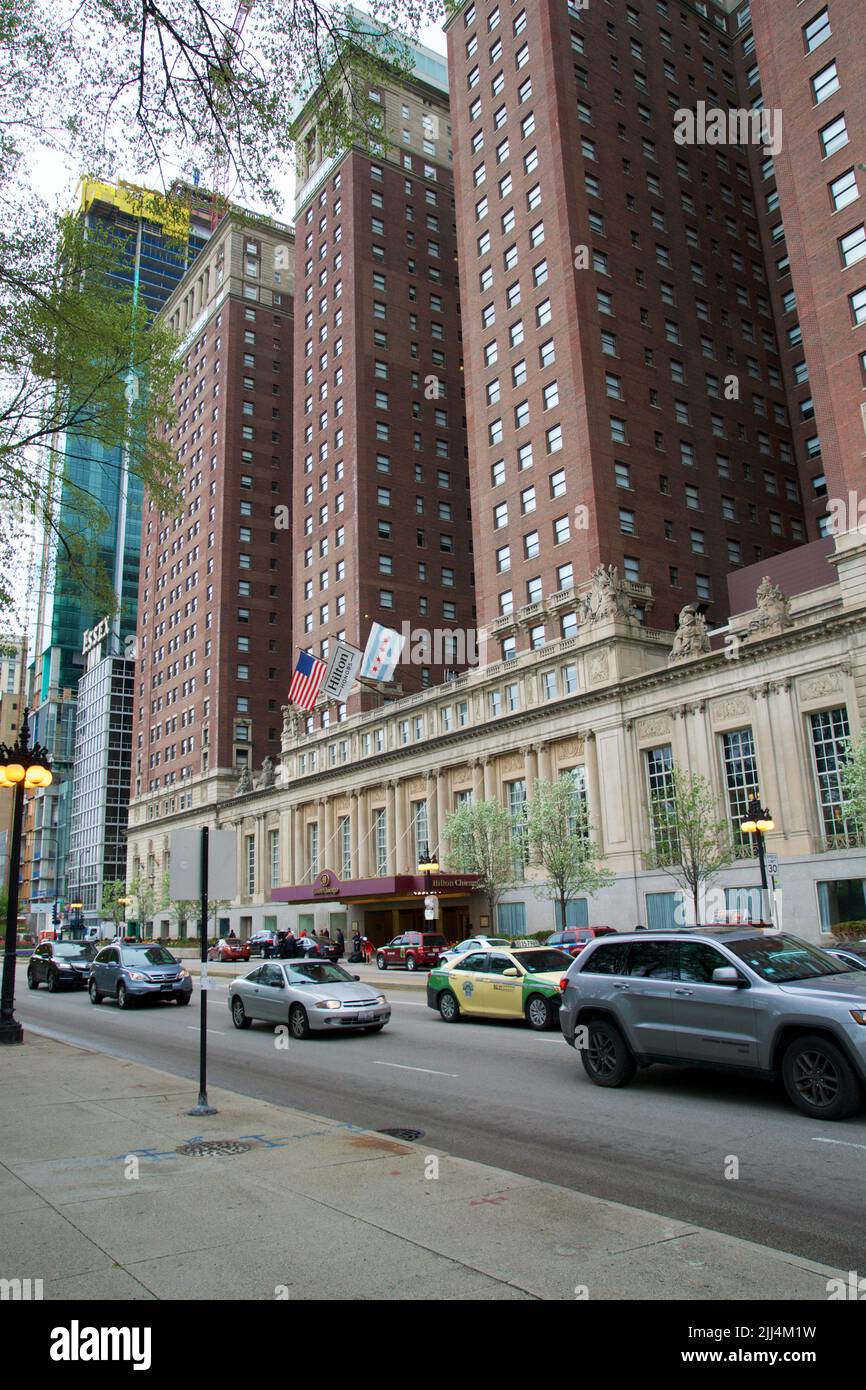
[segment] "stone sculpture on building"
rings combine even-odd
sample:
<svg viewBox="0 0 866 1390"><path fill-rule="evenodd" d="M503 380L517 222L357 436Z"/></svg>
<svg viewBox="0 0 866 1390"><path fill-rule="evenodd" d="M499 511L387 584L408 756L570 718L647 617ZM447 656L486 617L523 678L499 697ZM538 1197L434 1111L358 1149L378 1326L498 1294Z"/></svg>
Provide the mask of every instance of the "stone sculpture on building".
<svg viewBox="0 0 866 1390"><path fill-rule="evenodd" d="M710 645L705 618L697 604L690 604L683 607L679 613L678 624L673 646L668 659L671 664L696 656L710 652Z"/></svg>

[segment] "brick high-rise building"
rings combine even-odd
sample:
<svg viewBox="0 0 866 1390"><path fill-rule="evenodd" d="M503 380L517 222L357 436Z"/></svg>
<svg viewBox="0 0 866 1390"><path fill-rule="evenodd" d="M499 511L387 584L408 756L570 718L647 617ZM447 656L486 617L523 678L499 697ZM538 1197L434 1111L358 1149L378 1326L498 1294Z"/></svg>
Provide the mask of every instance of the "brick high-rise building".
<svg viewBox="0 0 866 1390"><path fill-rule="evenodd" d="M447 72L444 59L420 45L411 45L413 69L369 89L381 112L381 154L351 149L333 156L322 150L316 124L316 90L296 116L299 162L296 207L295 471L294 494L294 631L296 645L323 657L337 635L363 647L373 621L432 633L429 649L419 636L414 665L400 664L397 674L407 692L441 681L467 664L465 633L474 627L472 535L468 478Z"/></svg>
<svg viewBox="0 0 866 1390"><path fill-rule="evenodd" d="M598 564L616 564L630 583L632 599L652 627L671 629L683 604L699 601L713 624L727 617L726 573L804 541L806 532L748 153L734 144L679 143L673 138L677 110L737 107L740 93L725 10L671 0L636 0L629 4L468 0L448 21L448 42L479 618L501 642L504 655L577 631L577 590Z"/></svg>
<svg viewBox="0 0 866 1390"><path fill-rule="evenodd" d="M828 498L845 502L847 526L856 527L859 518L848 514L848 490L864 495L866 440L866 290L866 46L863 34L864 9L861 0L800 0L754 0L736 8L733 19L751 98L782 113L782 145L775 157L762 159L760 208L767 221L768 267L783 299L780 335L784 367L789 376L796 444L812 537L826 530Z"/></svg>
<svg viewBox="0 0 866 1390"><path fill-rule="evenodd" d="M177 456L184 508L178 516L165 515L148 498L143 511L133 735L131 825L215 798L238 779L239 774L279 755L283 704L291 659L291 542L290 538L293 296L294 245L292 229L266 220L230 212L163 309L163 316L182 339L182 358L174 393L176 416L168 436Z"/></svg>

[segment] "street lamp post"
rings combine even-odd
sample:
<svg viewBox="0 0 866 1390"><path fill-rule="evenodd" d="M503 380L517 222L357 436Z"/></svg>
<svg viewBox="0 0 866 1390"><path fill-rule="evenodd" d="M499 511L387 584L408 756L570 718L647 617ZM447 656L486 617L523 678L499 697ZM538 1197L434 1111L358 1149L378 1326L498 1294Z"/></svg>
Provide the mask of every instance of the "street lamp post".
<svg viewBox="0 0 866 1390"><path fill-rule="evenodd" d="M21 843L25 790L50 786L53 778L47 753L38 743L30 747L29 709L25 708L18 738L14 745L0 744L0 788L12 789L14 796L12 834L10 847L6 934L0 1002L0 1043L10 1044L23 1042L23 1028L14 1016L14 992L17 951L17 929Z"/></svg>
<svg viewBox="0 0 866 1390"><path fill-rule="evenodd" d="M769 889L766 865L764 834L775 830L775 824L768 809L762 806L757 790L750 799L746 819L741 822L741 830L747 834L754 835L758 855L761 878L762 910L762 920L774 921L769 901Z"/></svg>

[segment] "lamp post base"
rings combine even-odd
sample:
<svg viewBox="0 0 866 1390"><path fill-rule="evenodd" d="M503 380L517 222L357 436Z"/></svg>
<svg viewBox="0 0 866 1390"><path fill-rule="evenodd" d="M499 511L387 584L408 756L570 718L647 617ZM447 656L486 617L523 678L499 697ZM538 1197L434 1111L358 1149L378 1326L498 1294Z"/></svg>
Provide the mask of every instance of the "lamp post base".
<svg viewBox="0 0 866 1390"><path fill-rule="evenodd" d="M11 1018L12 1019L0 1020L0 1045L5 1044L18 1044L23 1043L23 1026L17 1019Z"/></svg>
<svg viewBox="0 0 866 1390"><path fill-rule="evenodd" d="M206 1093L200 1092L196 1106L184 1113L190 1116L206 1116L215 1115L219 1113L217 1109L209 1105Z"/></svg>

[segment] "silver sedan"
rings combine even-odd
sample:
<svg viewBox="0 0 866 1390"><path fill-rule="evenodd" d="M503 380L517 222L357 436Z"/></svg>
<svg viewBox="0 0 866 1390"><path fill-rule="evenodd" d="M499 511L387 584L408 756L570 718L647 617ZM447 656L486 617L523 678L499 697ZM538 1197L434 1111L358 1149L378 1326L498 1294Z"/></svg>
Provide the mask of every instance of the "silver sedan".
<svg viewBox="0 0 866 1390"><path fill-rule="evenodd" d="M329 961L297 959L263 964L245 976L234 979L229 986L228 1003L233 1023L239 1029L249 1028L254 1018L288 1025L292 1037L299 1040L307 1038L312 1031L339 1031L349 1028L378 1033L390 1019L391 1009L385 996Z"/></svg>

